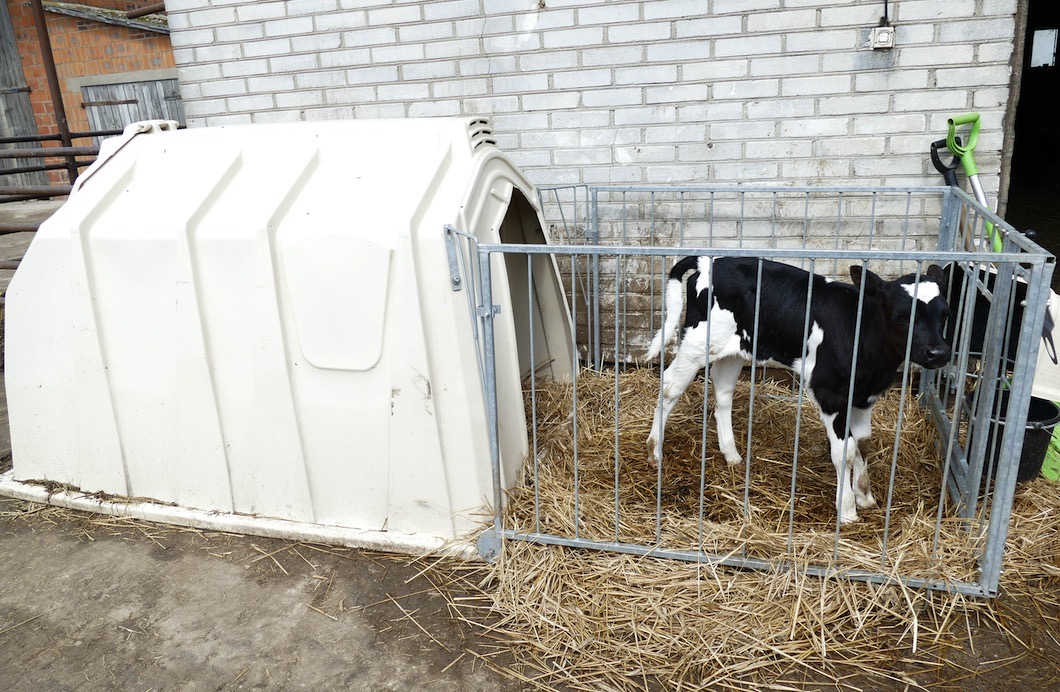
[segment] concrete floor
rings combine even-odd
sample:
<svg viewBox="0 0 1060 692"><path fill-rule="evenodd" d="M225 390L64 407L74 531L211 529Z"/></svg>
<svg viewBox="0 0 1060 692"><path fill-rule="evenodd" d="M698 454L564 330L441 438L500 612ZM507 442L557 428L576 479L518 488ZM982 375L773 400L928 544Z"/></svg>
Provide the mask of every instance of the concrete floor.
<svg viewBox="0 0 1060 692"><path fill-rule="evenodd" d="M459 689L469 692L524 689L484 666L473 652L483 646L465 624L453 619L431 576L420 575L425 565L406 558L359 552L354 550L175 528L52 508L0 497L0 690L226 690L230 689L393 690ZM59 206L54 202L0 203L0 222L46 218ZM29 232L0 236L0 260L21 257L33 236ZM10 468L11 450L6 404L0 386L0 471ZM0 286L5 291L13 272L0 270Z"/></svg>

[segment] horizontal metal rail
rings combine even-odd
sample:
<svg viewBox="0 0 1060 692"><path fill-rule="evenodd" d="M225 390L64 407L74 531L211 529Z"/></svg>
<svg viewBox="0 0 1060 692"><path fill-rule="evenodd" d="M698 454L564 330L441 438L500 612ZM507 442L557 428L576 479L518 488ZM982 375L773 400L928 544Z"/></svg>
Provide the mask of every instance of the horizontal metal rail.
<svg viewBox="0 0 1060 692"><path fill-rule="evenodd" d="M0 168L0 176L21 174L24 173L43 172L51 170L66 170L66 164L39 164L41 165L15 167L11 168ZM77 167L86 167L92 164L95 159L81 159L74 162Z"/></svg>
<svg viewBox="0 0 1060 692"><path fill-rule="evenodd" d="M40 142L62 141L61 135L55 134L53 135L29 135L0 137L0 144L8 144ZM71 139L83 139L101 137L117 136L122 134L123 130L97 130L95 131L73 132L69 134Z"/></svg>
<svg viewBox="0 0 1060 692"><path fill-rule="evenodd" d="M783 193L793 195L810 194L862 193L866 194L915 193L927 196L937 196L951 189L947 186L932 185L922 186L870 186L849 185L800 187L770 184L744 183L732 183L734 184L676 185L661 188L657 186L617 185L600 186L594 185L588 188L593 192L618 192L663 193L667 194L678 193L697 193L701 194L745 192L756 193ZM542 188L546 190L575 187L577 186L560 186L556 188Z"/></svg>
<svg viewBox="0 0 1060 692"><path fill-rule="evenodd" d="M19 195L39 197L64 196L69 195L72 189L72 185L56 185L52 186L0 186L0 196L10 196Z"/></svg>
<svg viewBox="0 0 1060 692"><path fill-rule="evenodd" d="M684 561L766 571L787 571L796 567L795 563L783 560L765 560L738 556L734 554L721 555L687 550L677 550L639 544L581 538L571 539L549 534L503 529L500 536L509 539L542 544L620 553L646 557L673 559ZM978 596L994 595L975 584L888 575L859 569L845 569L809 564L796 566L809 575L826 578L841 578L878 584L903 584L912 588L927 588Z"/></svg>
<svg viewBox="0 0 1060 692"><path fill-rule="evenodd" d="M492 244L482 243L477 246L483 253L535 254L569 256L588 255L611 255L661 257L671 257L701 254L708 254L713 257L748 257L748 248L726 248L714 247L701 249L688 246L657 246L653 247L635 246L503 244ZM957 261L1016 263L1038 267L1056 261L1052 254L1032 255L1016 252L996 253L992 252L883 250L869 251L853 250L813 249L814 259L866 260L895 260L944 262ZM808 250L795 248L753 248L754 256L767 259L801 259L806 257Z"/></svg>
<svg viewBox="0 0 1060 692"><path fill-rule="evenodd" d="M72 146L70 147L48 147L34 148L0 149L0 158L8 159L21 158L66 158L72 156L97 156L100 148L91 146Z"/></svg>

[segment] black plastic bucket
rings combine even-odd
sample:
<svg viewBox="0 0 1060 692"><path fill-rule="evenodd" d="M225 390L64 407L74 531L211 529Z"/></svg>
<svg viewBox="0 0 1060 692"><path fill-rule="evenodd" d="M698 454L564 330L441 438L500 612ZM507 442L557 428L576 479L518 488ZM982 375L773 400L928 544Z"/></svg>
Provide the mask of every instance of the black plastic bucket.
<svg viewBox="0 0 1060 692"><path fill-rule="evenodd" d="M1033 479L1039 475L1052 435L1053 428L1060 422L1060 407L1049 400L1031 397L1025 429L1024 441L1016 481L1021 482ZM990 420L989 439L994 451L989 467L991 476L996 470L1005 423L1004 415L1008 408L1010 390L1004 389L999 392L1000 402L1000 409L995 405L995 410L999 410L999 416Z"/></svg>

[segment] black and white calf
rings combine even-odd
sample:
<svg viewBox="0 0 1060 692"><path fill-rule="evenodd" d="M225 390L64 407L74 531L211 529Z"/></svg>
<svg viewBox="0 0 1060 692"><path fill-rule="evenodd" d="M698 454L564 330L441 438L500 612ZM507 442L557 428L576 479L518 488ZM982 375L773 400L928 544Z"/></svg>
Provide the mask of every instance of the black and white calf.
<svg viewBox="0 0 1060 692"><path fill-rule="evenodd" d="M651 361L676 336L682 304L681 280L689 271L685 322L679 349L663 375L663 392L648 440L650 461L661 462L663 430L674 405L709 359L714 395L719 448L730 465L742 461L734 439L731 420L733 392L744 364L753 358L803 373L809 397L816 403L829 437L831 458L837 472L837 510L843 523L857 521L857 507L875 507L865 460L871 431L871 408L878 397L891 386L904 361L911 318L913 322L910 361L931 369L947 363L952 352L942 333L949 309L941 291L943 272L934 264L917 279L911 274L889 282L859 265L849 267L853 285L831 280L785 264L751 258L721 257L686 257L673 266L665 291L666 322L652 342L646 357ZM864 295L858 353L854 362L854 341L860 288L864 274ZM754 352L756 294L760 294L757 344ZM849 426L845 418L852 375L854 380ZM807 294L813 290L807 329Z"/></svg>

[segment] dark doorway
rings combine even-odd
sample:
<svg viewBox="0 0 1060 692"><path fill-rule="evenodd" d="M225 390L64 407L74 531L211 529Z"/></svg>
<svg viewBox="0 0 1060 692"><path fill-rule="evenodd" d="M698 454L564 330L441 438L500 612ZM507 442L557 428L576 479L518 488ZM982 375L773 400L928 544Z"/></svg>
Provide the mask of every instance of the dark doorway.
<svg viewBox="0 0 1060 692"><path fill-rule="evenodd" d="M1060 34L1060 4L1053 0L1029 0L1020 95L1014 123L1014 144L1006 219L1020 230L1035 230L1040 244L1054 254L1060 254L1060 139L1060 130L1057 126L1060 103L1060 58L1057 38ZM1053 287L1060 285L1060 277L1054 276Z"/></svg>

